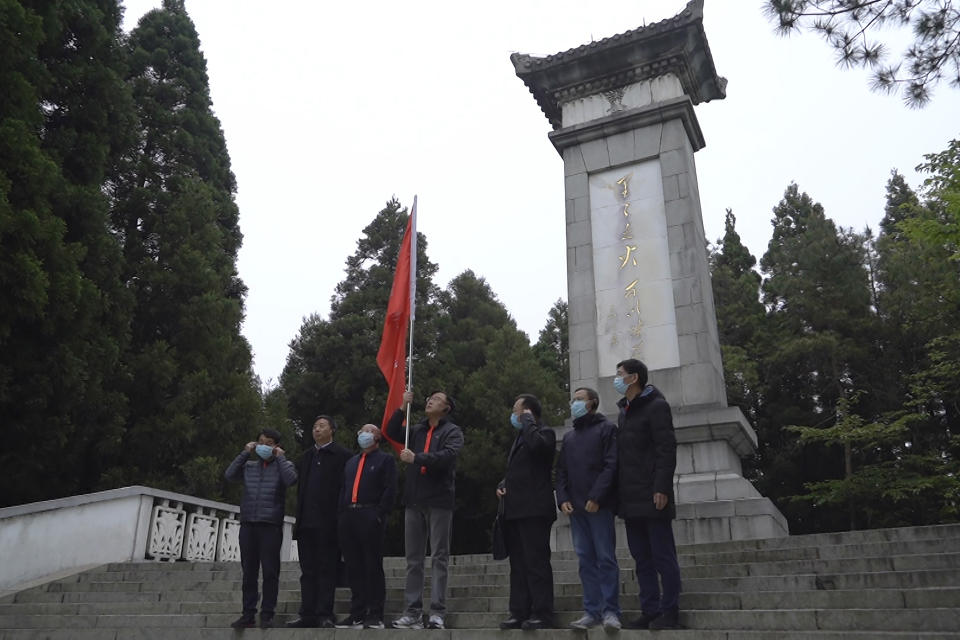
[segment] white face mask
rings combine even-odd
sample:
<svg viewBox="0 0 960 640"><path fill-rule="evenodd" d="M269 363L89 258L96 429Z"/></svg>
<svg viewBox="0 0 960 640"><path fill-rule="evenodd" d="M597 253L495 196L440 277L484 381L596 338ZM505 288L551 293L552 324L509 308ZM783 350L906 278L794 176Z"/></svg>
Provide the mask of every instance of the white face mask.
<svg viewBox="0 0 960 640"><path fill-rule="evenodd" d="M374 434L368 431L364 431L359 433L358 432L357 440L358 444L362 449L366 449L370 447L374 442Z"/></svg>

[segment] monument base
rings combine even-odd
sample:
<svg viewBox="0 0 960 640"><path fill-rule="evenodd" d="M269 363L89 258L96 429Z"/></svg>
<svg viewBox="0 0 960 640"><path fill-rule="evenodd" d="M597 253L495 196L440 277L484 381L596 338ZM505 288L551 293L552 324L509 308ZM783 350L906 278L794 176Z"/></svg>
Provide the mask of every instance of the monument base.
<svg viewBox="0 0 960 640"><path fill-rule="evenodd" d="M764 497L757 497L682 504L677 504L677 517L673 522L675 540L678 545L727 542L737 540L762 539L789 536L788 525L784 517L770 500ZM573 550L569 520L566 516L560 515L552 531L551 548L556 551ZM618 548L627 548L627 541L623 521L618 518L616 524Z"/></svg>
<svg viewBox="0 0 960 640"><path fill-rule="evenodd" d="M677 462L674 479L674 495L677 502L677 516L673 524L677 544L696 544L789 536L788 522L771 500L762 496L742 474L741 457L753 453L757 436L739 407L702 407L674 410L673 418L677 444ZM572 550L568 519L561 514L553 530L552 545L555 550ZM618 546L627 546L622 521L618 520ZM558 442L569 428L569 424L558 430ZM615 423L618 417L614 413L607 418Z"/></svg>

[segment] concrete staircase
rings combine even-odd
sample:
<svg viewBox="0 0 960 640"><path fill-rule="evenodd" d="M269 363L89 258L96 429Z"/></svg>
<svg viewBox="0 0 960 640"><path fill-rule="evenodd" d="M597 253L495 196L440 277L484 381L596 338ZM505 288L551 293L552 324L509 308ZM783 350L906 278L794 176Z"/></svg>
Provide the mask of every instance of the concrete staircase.
<svg viewBox="0 0 960 640"><path fill-rule="evenodd" d="M658 632L623 630L618 635L624 640L657 637L663 639L730 640L763 638L824 640L925 639L960 638L960 525L936 526L850 532L683 546L679 549L685 591L681 598L681 620L687 630ZM374 635L427 633L436 640L488 640L584 634L570 630L500 632L496 627L507 611L508 564L483 555L452 557L447 631L408 631L284 629L234 631L227 626L240 612L240 571L238 563L113 563L7 596L0 601L0 640L52 639L82 640L238 638L321 638L346 640ZM555 593L559 622L564 625L580 615L580 591L576 559L571 551L554 553ZM286 562L282 568L278 614L281 623L296 616L299 600L298 566ZM389 558L386 562L388 622L401 608L404 573L402 558ZM626 621L638 615L637 588L628 554L621 548L621 603ZM345 614L349 592L338 590L337 613ZM598 640L604 636L602 629L587 634Z"/></svg>

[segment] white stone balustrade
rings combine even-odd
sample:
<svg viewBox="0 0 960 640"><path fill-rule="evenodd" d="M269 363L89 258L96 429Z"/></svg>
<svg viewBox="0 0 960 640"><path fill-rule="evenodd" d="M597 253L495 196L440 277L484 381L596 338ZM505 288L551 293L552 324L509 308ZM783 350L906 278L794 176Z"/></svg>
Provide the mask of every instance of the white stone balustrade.
<svg viewBox="0 0 960 640"><path fill-rule="evenodd" d="M158 561L239 561L239 510L238 506L140 486L123 488L0 509L0 591L17 589L49 577L106 563L150 559ZM296 560L296 546L291 541L293 518L286 518L281 556L284 560Z"/></svg>

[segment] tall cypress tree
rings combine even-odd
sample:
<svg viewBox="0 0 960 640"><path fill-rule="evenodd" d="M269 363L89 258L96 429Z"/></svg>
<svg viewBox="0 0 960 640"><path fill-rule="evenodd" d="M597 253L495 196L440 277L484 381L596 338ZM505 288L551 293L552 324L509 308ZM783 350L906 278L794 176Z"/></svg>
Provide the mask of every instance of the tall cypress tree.
<svg viewBox="0 0 960 640"><path fill-rule="evenodd" d="M122 460L115 461L117 481L148 483L202 496L220 496L222 468L232 453L255 434L260 406L252 372L250 347L240 333L246 289L236 272L236 257L241 241L235 197L236 185L220 124L212 112L207 75L197 32L181 0L164 0L162 8L146 14L129 37L129 81L139 118L136 145L115 185L116 202L113 221L124 248L127 283L136 300L128 354L130 411Z"/></svg>
<svg viewBox="0 0 960 640"><path fill-rule="evenodd" d="M533 346L534 352L542 366L553 373L558 386L569 393L569 370L568 303L561 299L554 303L548 312L547 322L539 334L538 340Z"/></svg>
<svg viewBox="0 0 960 640"><path fill-rule="evenodd" d="M871 332L870 290L863 262L863 238L847 230L839 230L825 215L822 207L792 183L774 210L773 236L760 264L766 276L762 286L764 301L768 309L769 328L764 335L761 375L765 382L764 405L758 424L761 439L768 441L767 450L775 453L762 482L764 491L775 497L802 495L805 483L841 476L849 465L851 450L839 451L817 445L799 446L796 434L784 429L786 425L825 426L835 423L840 400L849 400L854 411L864 410L853 401L865 378L870 353L861 340ZM785 507L794 529L802 531L847 527L849 515L840 510L811 509L809 505L791 503Z"/></svg>
<svg viewBox="0 0 960 640"><path fill-rule="evenodd" d="M740 406L748 416L755 420L760 388L757 346L758 334L763 328L765 311L760 299L761 276L754 270L757 260L742 242L736 228L736 217L728 208L725 219L725 233L709 256L719 335L723 358L726 387L729 404Z"/></svg>
<svg viewBox="0 0 960 640"><path fill-rule="evenodd" d="M19 450L0 455L0 463L17 462L18 473L8 475L0 492L5 502L20 502L92 490L104 485L102 460L118 449L126 408L121 389L120 355L126 342L129 302L120 277L120 253L108 224L109 199L103 188L115 175L116 163L128 145L132 112L129 94L122 80L124 59L120 46L120 8L115 0L4 2L0 6L0 152L0 302L0 421Z"/></svg>

